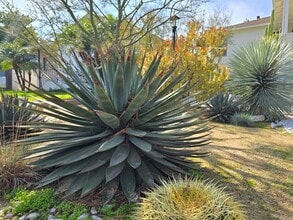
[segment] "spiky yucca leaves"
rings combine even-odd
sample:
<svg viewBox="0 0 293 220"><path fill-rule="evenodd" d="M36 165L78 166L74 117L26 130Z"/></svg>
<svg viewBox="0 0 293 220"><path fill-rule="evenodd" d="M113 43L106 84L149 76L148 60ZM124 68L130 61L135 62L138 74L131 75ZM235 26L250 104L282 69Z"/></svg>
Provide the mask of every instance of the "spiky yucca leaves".
<svg viewBox="0 0 293 220"><path fill-rule="evenodd" d="M26 109L32 107L28 102L28 98L21 99L16 95L6 95L3 93L1 93L0 106L0 140L1 144L4 144L4 141L12 141L16 139L25 137L29 133L35 131L31 128L27 127L20 127L23 125L27 125L28 123L41 120L39 117L39 115Z"/></svg>
<svg viewBox="0 0 293 220"><path fill-rule="evenodd" d="M232 95L228 93L220 92L207 103L209 110L209 115L214 121L223 122L229 122L231 117L235 112L239 111L239 102L235 101Z"/></svg>
<svg viewBox="0 0 293 220"><path fill-rule="evenodd" d="M224 219L229 220L242 220L247 219L241 210L240 205L235 202L232 197L225 193L223 188L216 186L217 185L210 182L206 182L195 179L177 179L179 180L163 181L162 185L155 188L154 190L147 192L135 214L135 219L140 220L150 220L148 219L157 220L165 219L188 220L202 219L205 220L211 219L216 220L220 220Z"/></svg>
<svg viewBox="0 0 293 220"><path fill-rule="evenodd" d="M252 114L260 114L265 115L268 120L277 120L283 117L285 113L291 112L292 102L291 100L293 95L293 53L293 49L289 44L274 38L266 38L259 42L254 42L243 46L236 50L230 64L231 70L232 68L230 85L233 90L240 98L242 102L246 103L249 107L249 112Z"/></svg>
<svg viewBox="0 0 293 220"><path fill-rule="evenodd" d="M168 176L175 172L186 174L186 169L194 167L191 158L206 155L197 148L206 144L207 127L198 117L201 113L197 111L189 111L195 107L190 104L192 99L188 97L182 99L183 94L187 92L186 86L176 87L186 77L184 72L172 80L173 68L162 77L156 77L156 71L160 62L160 57L156 57L147 70L143 73L139 70L135 62L134 55L124 59L119 59L110 58L102 63L102 69L83 64L76 58L76 68L69 64L65 63L65 73L58 72L68 86L67 90L80 105L71 104L56 97L44 91L38 94L51 102L51 106L44 106L42 113L58 120L56 122L37 124L33 127L47 129L38 136L29 138L25 142L31 144L42 144L30 152L29 158L39 158L32 164L41 169L48 168L53 171L41 181L41 186L59 180L67 186L65 194L69 195L80 191L82 196L101 186L112 195L120 185L127 198L132 198L137 187L143 183L148 186L154 186L161 176Z"/></svg>

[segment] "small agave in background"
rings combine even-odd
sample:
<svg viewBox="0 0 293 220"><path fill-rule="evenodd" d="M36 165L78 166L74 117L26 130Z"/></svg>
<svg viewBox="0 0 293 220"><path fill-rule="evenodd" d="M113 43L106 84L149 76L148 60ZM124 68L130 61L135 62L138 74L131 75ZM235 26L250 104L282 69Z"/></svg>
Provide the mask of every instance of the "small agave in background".
<svg viewBox="0 0 293 220"><path fill-rule="evenodd" d="M1 145L5 145L3 143L12 141L26 137L30 133L37 131L26 125L31 123L38 122L42 121L42 120L37 113L30 111L30 109L33 106L29 103L27 98L20 98L16 95L7 95L1 92L0 109L0 141Z"/></svg>
<svg viewBox="0 0 293 220"><path fill-rule="evenodd" d="M67 102L45 91L36 93L50 102L50 106L42 106L42 114L58 120L45 123L35 124L34 128L45 129L42 133L37 136L28 138L22 142L37 145L30 151L26 158L34 159L33 165L39 169L49 169L50 173L41 180L40 185L46 185L59 180L64 187L66 196L76 193L84 196L99 188L108 193L109 200L120 187L128 199L135 197L136 190L142 185L151 187L160 182L162 177L172 176L176 173L188 174L188 170L195 167L192 158L201 157L206 155L199 147L206 145L208 132L205 122L199 119L201 112L195 108L200 103L194 103L194 94L186 96L192 88L183 83L185 76L184 72L177 76L173 77L174 67L162 76L158 76L157 70L162 57L156 56L148 68L143 68L136 64L134 52L127 56L104 58L98 67L92 62L85 64L75 55L75 64L63 63L63 70L55 69L66 85L64 89L79 103L78 105Z"/></svg>

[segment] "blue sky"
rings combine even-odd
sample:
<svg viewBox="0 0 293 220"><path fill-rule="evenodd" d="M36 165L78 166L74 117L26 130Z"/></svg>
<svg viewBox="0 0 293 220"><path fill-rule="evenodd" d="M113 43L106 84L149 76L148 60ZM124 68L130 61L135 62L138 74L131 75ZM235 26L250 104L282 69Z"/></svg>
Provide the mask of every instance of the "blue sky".
<svg viewBox="0 0 293 220"><path fill-rule="evenodd" d="M272 6L272 0L210 0L210 4L209 2L205 7L207 11L211 10L213 8L223 11L224 13L228 13L231 14L231 24L239 23L244 21L247 19L252 20L256 19L256 16L265 17L270 15L271 14ZM15 5L21 8L24 8L26 0L11 0Z"/></svg>
<svg viewBox="0 0 293 220"><path fill-rule="evenodd" d="M206 7L208 11L211 7L222 11L231 14L231 24L240 23L246 20L246 19L250 20L254 20L257 16L264 17L269 16L271 15L272 7L272 0L211 0L209 1L211 2L206 5Z"/></svg>

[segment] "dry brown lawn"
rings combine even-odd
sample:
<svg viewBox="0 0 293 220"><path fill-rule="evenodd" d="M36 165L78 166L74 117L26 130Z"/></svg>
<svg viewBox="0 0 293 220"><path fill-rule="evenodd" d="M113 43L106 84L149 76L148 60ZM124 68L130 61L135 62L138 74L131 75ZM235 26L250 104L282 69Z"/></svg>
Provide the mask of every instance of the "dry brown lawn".
<svg viewBox="0 0 293 220"><path fill-rule="evenodd" d="M210 152L210 156L202 159L197 159L201 162L201 171L204 178L214 179L222 185L226 186L226 190L234 195L243 205L250 220L293 219L293 136L280 130L275 130L268 128L251 128L239 127L231 125L213 123L214 128L211 135L211 143L206 149Z"/></svg>

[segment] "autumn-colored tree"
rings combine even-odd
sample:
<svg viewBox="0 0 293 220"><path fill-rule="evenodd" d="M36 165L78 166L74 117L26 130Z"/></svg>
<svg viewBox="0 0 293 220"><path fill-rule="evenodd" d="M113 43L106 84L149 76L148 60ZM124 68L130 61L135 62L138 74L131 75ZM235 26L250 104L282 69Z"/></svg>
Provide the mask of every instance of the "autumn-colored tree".
<svg viewBox="0 0 293 220"><path fill-rule="evenodd" d="M153 44L152 47L146 55L146 61L151 60L151 57L158 52L162 54L162 59L161 72L162 72L169 67L176 64L177 68L176 72L179 73L187 69L188 70L186 76L187 86L193 84L198 81L198 83L194 90L201 92L200 93L197 98L201 100L207 99L223 89L223 85L228 78L229 70L224 66L220 64L220 60L226 50L225 45L227 38L227 32L224 28L218 27L213 27L205 28L200 22L192 21L187 24L187 34L178 36L175 50L173 50L172 44L172 40L162 40L158 43ZM146 49L145 46L142 51Z"/></svg>

